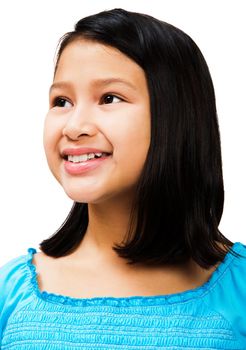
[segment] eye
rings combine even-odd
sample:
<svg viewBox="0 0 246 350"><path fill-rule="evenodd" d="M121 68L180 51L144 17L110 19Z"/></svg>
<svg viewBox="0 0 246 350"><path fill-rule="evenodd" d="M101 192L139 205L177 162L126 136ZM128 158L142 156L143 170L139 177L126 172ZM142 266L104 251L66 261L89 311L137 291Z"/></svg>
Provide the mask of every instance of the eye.
<svg viewBox="0 0 246 350"><path fill-rule="evenodd" d="M102 103L107 104L118 103L124 100L112 94L107 94L103 96L102 99Z"/></svg>
<svg viewBox="0 0 246 350"><path fill-rule="evenodd" d="M71 102L70 102L66 99L61 97L56 97L54 100L54 101L52 105L53 107L57 107L68 108L69 106L70 103L70 106L72 105Z"/></svg>

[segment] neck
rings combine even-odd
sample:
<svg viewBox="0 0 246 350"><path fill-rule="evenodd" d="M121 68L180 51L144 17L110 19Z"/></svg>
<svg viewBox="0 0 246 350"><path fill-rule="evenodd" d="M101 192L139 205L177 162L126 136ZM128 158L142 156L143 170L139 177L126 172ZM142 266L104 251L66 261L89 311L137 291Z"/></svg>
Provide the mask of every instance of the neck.
<svg viewBox="0 0 246 350"><path fill-rule="evenodd" d="M131 206L128 201L121 201L108 203L104 202L103 204L88 204L88 212L89 220L87 229L84 237L80 245L75 251L74 255L77 259L81 258L85 261L85 257L92 261L109 261L110 263L114 262L122 264L126 263L124 259L120 258L112 248L117 244L122 244L127 234L131 210Z"/></svg>

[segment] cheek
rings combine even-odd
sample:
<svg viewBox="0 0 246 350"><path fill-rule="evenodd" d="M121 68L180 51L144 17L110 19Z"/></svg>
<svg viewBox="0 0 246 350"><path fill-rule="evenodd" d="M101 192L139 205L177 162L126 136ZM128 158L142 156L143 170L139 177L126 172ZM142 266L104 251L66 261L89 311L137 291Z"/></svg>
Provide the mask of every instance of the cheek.
<svg viewBox="0 0 246 350"><path fill-rule="evenodd" d="M60 126L55 119L47 115L47 116L44 123L43 136L43 143L46 154L53 150L61 134L61 128Z"/></svg>
<svg viewBox="0 0 246 350"><path fill-rule="evenodd" d="M134 156L138 155L143 158L148 149L150 144L150 139L151 135L150 130L150 115L145 111L141 109L136 111L135 113L127 116L125 115L121 118L119 118L117 123L111 129L115 131L113 136L115 143L117 149L121 150L129 156L133 155Z"/></svg>
<svg viewBox="0 0 246 350"><path fill-rule="evenodd" d="M53 140L52 133L53 133L52 130L50 123L50 121L46 118L44 125L43 134L43 144L46 155L48 158L49 152L50 148L51 150L52 142L52 138Z"/></svg>
<svg viewBox="0 0 246 350"><path fill-rule="evenodd" d="M122 121L116 126L111 130L115 131L113 136L108 138L112 140L114 149L115 159L121 166L125 171L127 170L128 175L139 175L145 162L149 147L150 143L150 124L149 115L145 113L140 115L140 117L130 120L127 118L124 119L124 124Z"/></svg>

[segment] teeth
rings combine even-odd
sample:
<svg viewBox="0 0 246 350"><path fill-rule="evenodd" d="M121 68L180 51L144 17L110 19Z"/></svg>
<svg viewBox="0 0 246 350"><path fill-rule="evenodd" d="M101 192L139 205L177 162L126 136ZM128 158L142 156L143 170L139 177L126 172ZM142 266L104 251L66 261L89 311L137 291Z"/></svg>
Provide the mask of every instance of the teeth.
<svg viewBox="0 0 246 350"><path fill-rule="evenodd" d="M91 159L95 158L95 156L100 157L103 155L107 155L104 153L88 153L90 154L76 155L68 155L68 161L76 163L80 162L84 162Z"/></svg>
<svg viewBox="0 0 246 350"><path fill-rule="evenodd" d="M87 155L88 159L91 159L95 157L95 154L94 153L90 153Z"/></svg>

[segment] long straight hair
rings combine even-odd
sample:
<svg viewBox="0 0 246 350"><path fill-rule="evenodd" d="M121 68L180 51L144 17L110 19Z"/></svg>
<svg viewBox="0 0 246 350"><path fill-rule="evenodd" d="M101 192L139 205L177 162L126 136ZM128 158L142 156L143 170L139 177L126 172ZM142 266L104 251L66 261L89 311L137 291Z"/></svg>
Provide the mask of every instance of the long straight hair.
<svg viewBox="0 0 246 350"><path fill-rule="evenodd" d="M126 55L143 68L146 76L150 98L151 114L151 140L145 164L137 185L136 195L132 205L132 210L124 241L112 247L120 257L126 259L128 264L143 263L151 265L177 264L186 262L191 258L203 268L207 268L224 259L226 253L231 250L232 242L223 235L218 228L223 211L224 195L220 138L214 90L212 81L207 64L201 52L193 40L184 32L172 25L145 14L131 12L121 9L113 9L83 18L76 23L74 31L66 33L60 40L57 53L55 71L63 50L72 42L76 41L82 45L81 39L86 39L116 48ZM67 255L75 250L82 241L88 225L88 204L75 202L66 220L55 234L41 242L40 249L49 256L58 257Z"/></svg>

